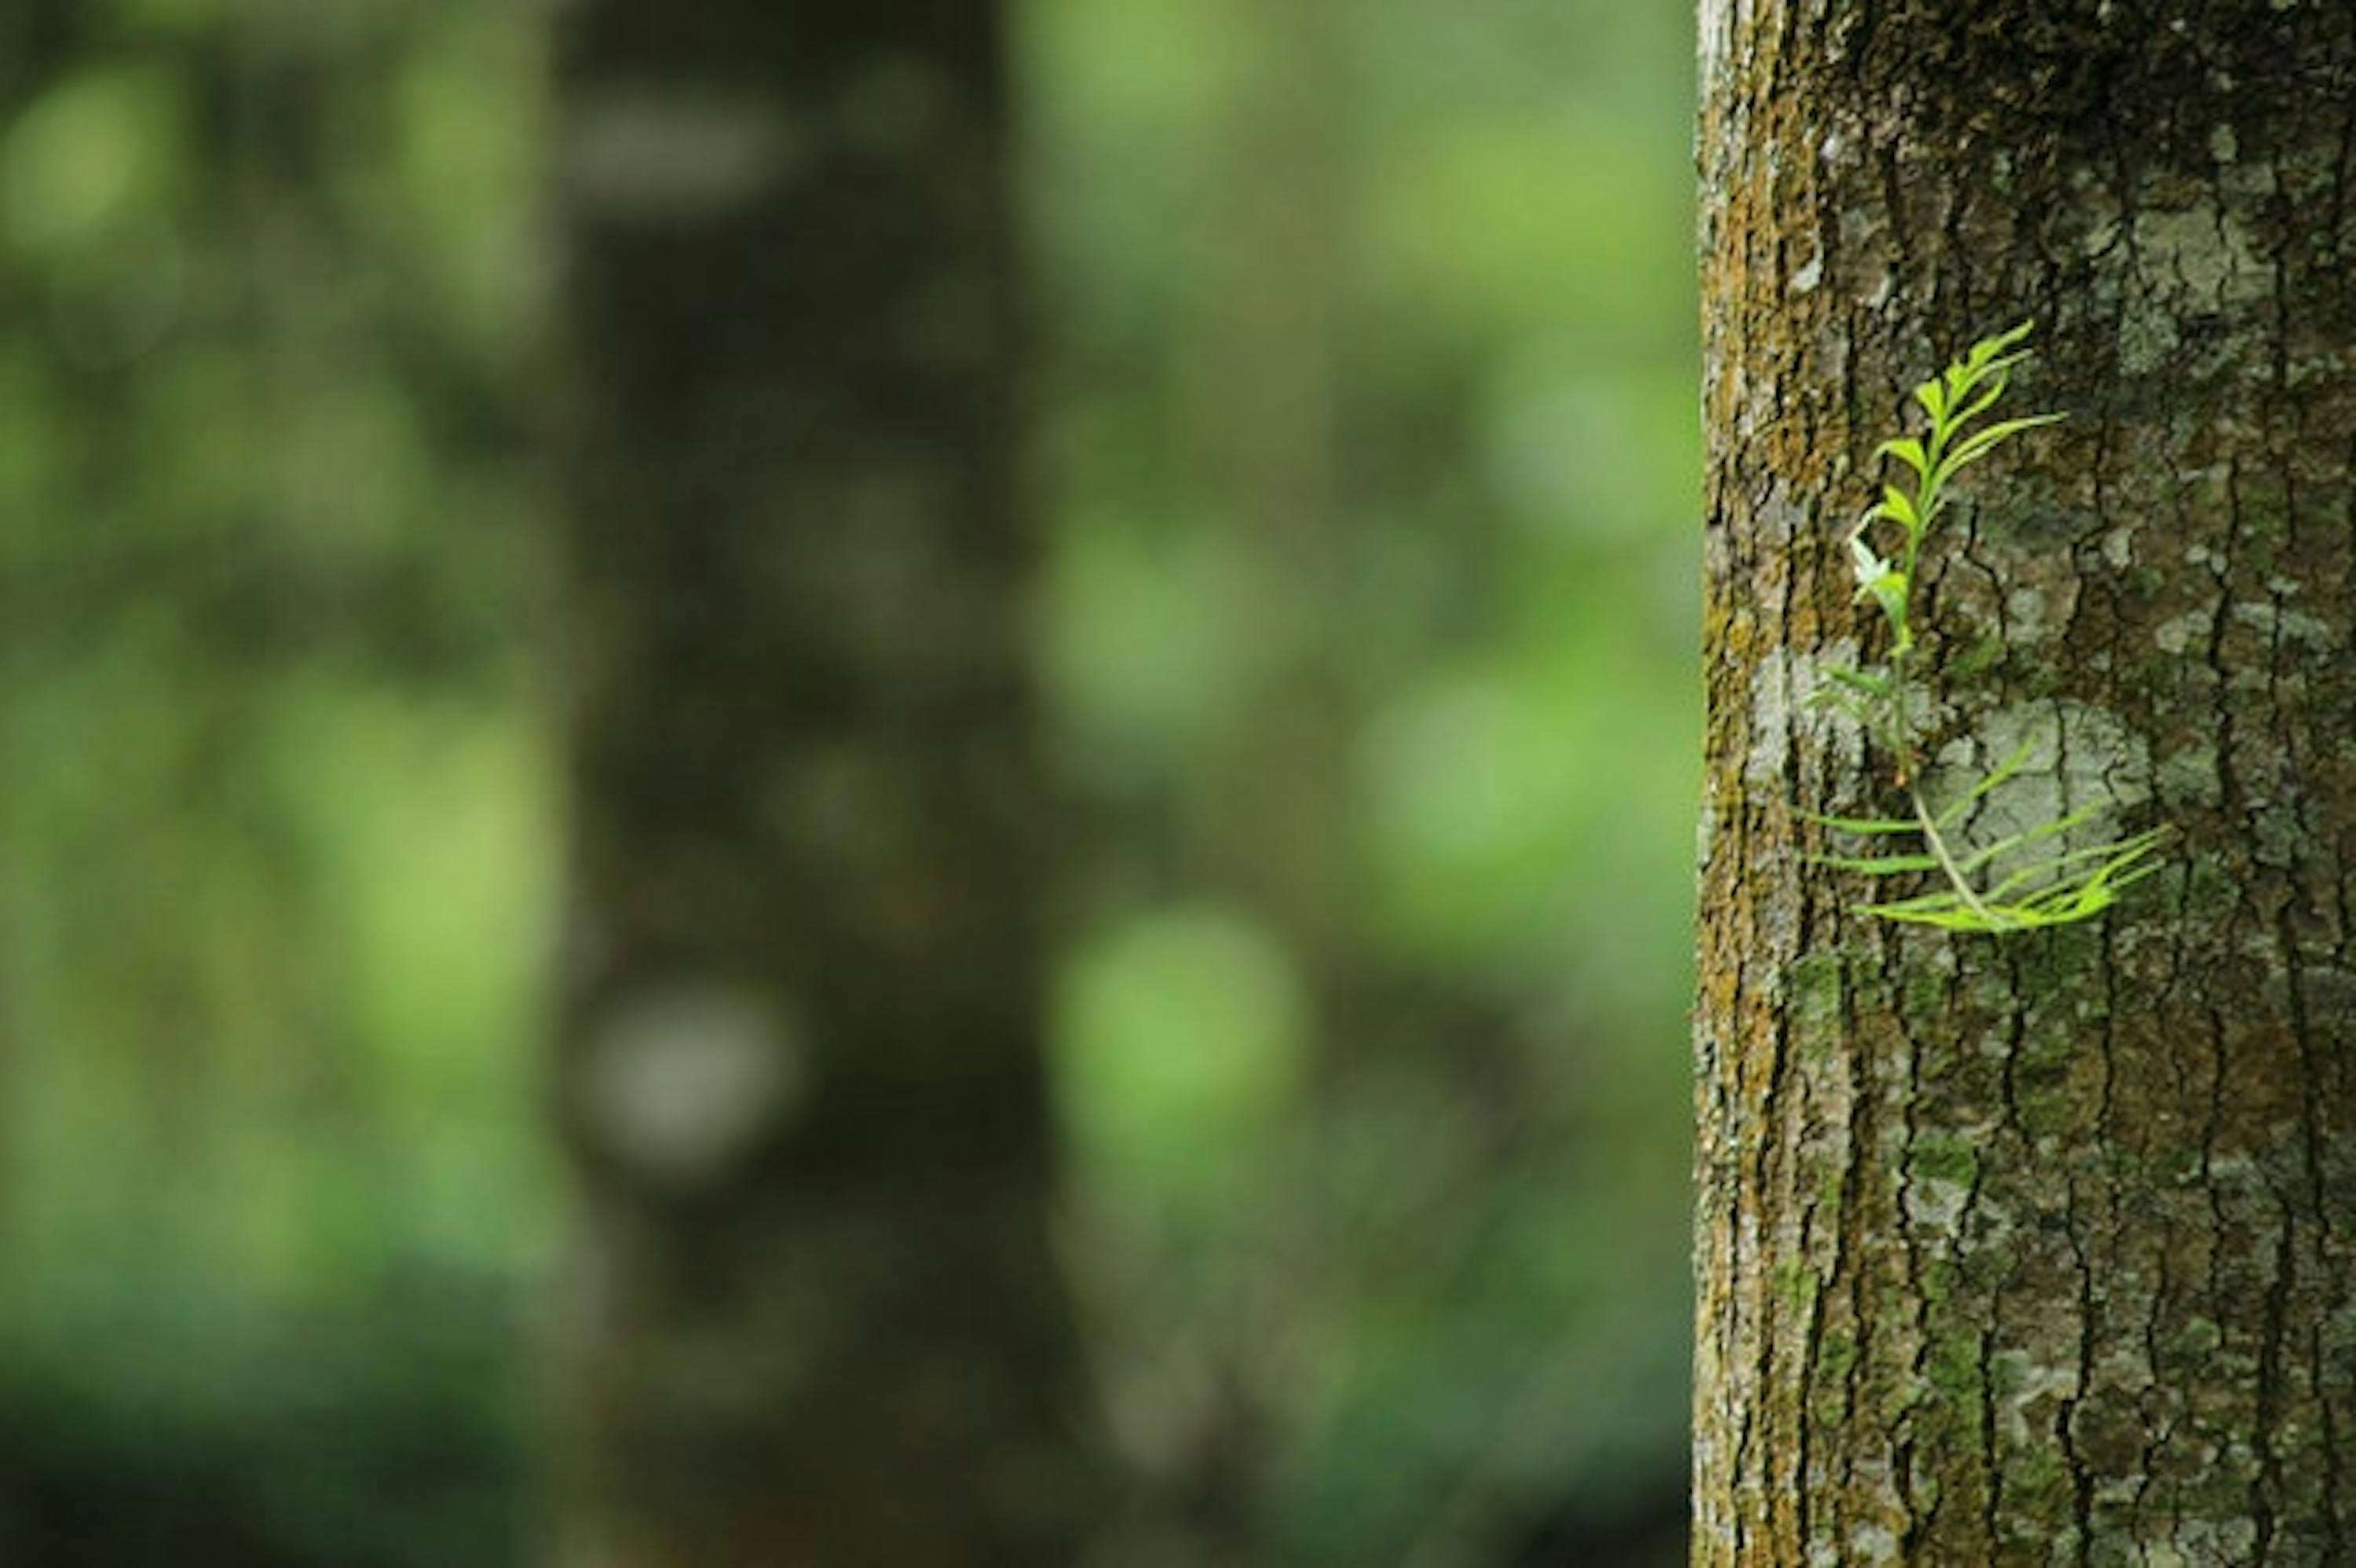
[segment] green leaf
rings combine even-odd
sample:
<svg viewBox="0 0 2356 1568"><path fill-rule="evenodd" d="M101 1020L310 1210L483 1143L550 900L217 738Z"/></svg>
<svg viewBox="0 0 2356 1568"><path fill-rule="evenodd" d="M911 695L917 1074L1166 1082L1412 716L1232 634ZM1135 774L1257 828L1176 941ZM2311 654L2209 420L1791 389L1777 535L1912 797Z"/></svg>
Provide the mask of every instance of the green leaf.
<svg viewBox="0 0 2356 1568"><path fill-rule="evenodd" d="M2137 846L2134 840L2114 842L2049 857L2008 874L1987 891L1990 900L2006 898L2023 888L2032 889L2031 899L2046 898L2059 889L2105 880L2115 865L2142 857L2158 841L2155 838ZM2092 870L2062 875L2067 869L2098 859L2103 863Z"/></svg>
<svg viewBox="0 0 2356 1568"><path fill-rule="evenodd" d="M2005 332L1978 341L1973 346L1972 354L1992 359L2013 348L2033 334L2037 323L2031 318L2021 322ZM2014 358L2026 357L2026 355L2015 355Z"/></svg>
<svg viewBox="0 0 2356 1568"><path fill-rule="evenodd" d="M1901 645L1911 646L1912 639L1908 624L1908 582L1902 574L1893 570L1885 571L1879 577L1860 587L1859 597L1869 596L1879 603L1890 624L1899 635Z"/></svg>
<svg viewBox="0 0 2356 1568"><path fill-rule="evenodd" d="M2013 351L2034 332L2034 321L2025 321L2004 333L1980 339L1972 345L1960 363L1963 369L1976 378L1998 372L2029 357L2027 351Z"/></svg>
<svg viewBox="0 0 2356 1568"><path fill-rule="evenodd" d="M1811 855L1806 858L1812 862L1830 869L1874 877L1932 871L1941 869L1936 856L1927 854L1912 854L1861 858L1818 855Z"/></svg>
<svg viewBox="0 0 2356 1568"><path fill-rule="evenodd" d="M1977 430L1960 443L1943 460L1939 475L1943 480L1951 477L1964 467L1984 456L1998 443L2028 430L2058 422L2067 416L2061 413L2049 413L2007 420Z"/></svg>
<svg viewBox="0 0 2356 1568"><path fill-rule="evenodd" d="M2066 834L2094 819L2110 809L2111 802L2096 801L2068 814L2034 826L2019 836L2022 845L2036 843Z"/></svg>
<svg viewBox="0 0 2356 1568"><path fill-rule="evenodd" d="M1919 824L1911 819L1845 817L1798 810L1794 813L1803 819L1816 825L1856 835L1873 836L1912 833L1919 830Z"/></svg>
<svg viewBox="0 0 2356 1568"><path fill-rule="evenodd" d="M1978 394L1950 421L1950 428L1959 431L1992 409L2005 393L2007 381L2003 372L1997 372L1991 379L1987 390Z"/></svg>
<svg viewBox="0 0 2356 1568"><path fill-rule="evenodd" d="M1887 698L1891 692L1890 680L1886 675L1846 667L1829 667L1824 672L1829 679L1858 691L1879 698Z"/></svg>
<svg viewBox="0 0 2356 1568"><path fill-rule="evenodd" d="M1893 485L1885 485L1883 498L1874 511L1877 516L1899 523L1913 535L1921 535L1924 521L1917 510L1914 499Z"/></svg>
<svg viewBox="0 0 2356 1568"><path fill-rule="evenodd" d="M1901 437L1884 442L1874 450L1876 458L1895 458L1912 469L1918 475L1927 476L1930 467L1930 460L1920 439L1911 437Z"/></svg>
<svg viewBox="0 0 2356 1568"><path fill-rule="evenodd" d="M1944 891L1908 899L1863 906L1864 912L1892 919L1936 922L1936 917L1958 912L1968 913L1968 906L1954 892Z"/></svg>

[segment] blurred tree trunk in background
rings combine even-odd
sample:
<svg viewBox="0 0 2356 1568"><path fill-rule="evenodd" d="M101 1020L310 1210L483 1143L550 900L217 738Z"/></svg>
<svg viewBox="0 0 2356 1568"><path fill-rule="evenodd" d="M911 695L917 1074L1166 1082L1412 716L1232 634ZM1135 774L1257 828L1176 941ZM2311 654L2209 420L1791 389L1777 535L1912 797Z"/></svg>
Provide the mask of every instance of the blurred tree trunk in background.
<svg viewBox="0 0 2356 1568"><path fill-rule="evenodd" d="M607 1568L712 1568L738 1564L1053 1564L1074 1557L1097 1490L1079 1422L1078 1363L1048 1238L1054 1166L1040 1045L1043 909L1052 860L1025 660L1031 550L1019 526L1004 96L995 7L582 0L560 22L570 708L576 883L560 1081L563 1130L584 1201L565 1391L573 1425L565 1561Z"/></svg>
<svg viewBox="0 0 2356 1568"><path fill-rule="evenodd" d="M2356 11L2293 0L1996 0L1977 5L1708 0L1701 6L1708 491L1707 858L1701 908L1697 1563L2313 1563L2356 1561L2356 531L2355 211L2350 195ZM1841 537L1874 492L1873 445L1904 421L1904 389L1975 338L2030 315L2044 323L2014 409L2069 411L1974 475L1975 502L1925 556L1945 741L2044 725L2069 771L2175 825L2169 870L2097 923L2013 937L1951 936L1863 917L1858 880L1805 859L1822 845L1794 812L1883 807L1887 765L1804 697L1863 632Z"/></svg>

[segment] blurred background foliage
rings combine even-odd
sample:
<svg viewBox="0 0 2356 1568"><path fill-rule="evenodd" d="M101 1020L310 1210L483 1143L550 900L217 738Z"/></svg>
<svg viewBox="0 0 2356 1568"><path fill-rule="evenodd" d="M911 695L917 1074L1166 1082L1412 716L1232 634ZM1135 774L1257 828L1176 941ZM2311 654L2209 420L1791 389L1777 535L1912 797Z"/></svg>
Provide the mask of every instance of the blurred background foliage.
<svg viewBox="0 0 2356 1568"><path fill-rule="evenodd" d="M1131 1565L1638 1563L1679 1561L1686 1391L1686 1008L1697 710L1689 9L1678 0L1023 0L1017 11L1035 335L1033 495L1047 545L1039 646L1074 842L1055 1045L1073 1154L1066 1246L1112 1435L1146 1486L1106 1555ZM558 891L533 412L545 259L541 15L481 0L17 0L0 22L0 1564L500 1564L530 1559L541 1390L530 1345L558 1206L536 1048Z"/></svg>

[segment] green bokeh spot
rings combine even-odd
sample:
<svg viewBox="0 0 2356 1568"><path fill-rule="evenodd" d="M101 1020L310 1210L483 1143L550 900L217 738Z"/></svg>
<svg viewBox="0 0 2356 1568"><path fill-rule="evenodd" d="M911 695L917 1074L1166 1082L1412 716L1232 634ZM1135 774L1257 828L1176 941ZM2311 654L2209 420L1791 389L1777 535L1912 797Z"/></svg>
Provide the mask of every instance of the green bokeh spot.
<svg viewBox="0 0 2356 1568"><path fill-rule="evenodd" d="M175 112L168 81L155 73L126 69L93 70L67 78L30 104L0 144L0 178L5 178L5 209L11 242L37 252L72 247L116 222L144 215L159 203L170 183Z"/></svg>
<svg viewBox="0 0 2356 1568"><path fill-rule="evenodd" d="M1213 908L1176 908L1151 913L1109 930L1083 948L1066 967L1060 988L1057 1040L1066 1115L1087 1156L1151 1180L1206 1168L1273 1125L1285 1108L1301 1076L1307 1031L1305 998L1288 958L1262 927Z"/></svg>

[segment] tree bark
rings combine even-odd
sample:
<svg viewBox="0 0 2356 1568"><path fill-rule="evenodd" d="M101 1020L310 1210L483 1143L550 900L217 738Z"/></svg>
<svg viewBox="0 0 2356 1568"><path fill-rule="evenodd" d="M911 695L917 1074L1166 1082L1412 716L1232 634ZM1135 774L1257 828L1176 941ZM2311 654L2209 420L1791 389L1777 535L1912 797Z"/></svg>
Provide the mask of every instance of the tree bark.
<svg viewBox="0 0 2356 1568"><path fill-rule="evenodd" d="M1046 825L1024 651L1031 551L1018 521L1005 91L995 6L712 0L575 0L559 25L567 623L574 898L559 1074L560 1117L584 1209L564 1381L571 1427L564 1561L600 1568L1055 1563L1073 1560L1098 1488L1079 1421L1077 1357L1048 1241L1054 1170L1040 1040Z"/></svg>
<svg viewBox="0 0 2356 1568"><path fill-rule="evenodd" d="M2356 1557L2356 10L2307 0L1703 0L1708 728L1700 955L1696 1563L2316 1564ZM2040 934L1953 936L1861 916L1858 880L1805 859L1830 845L1795 812L1891 808L1889 763L1839 719L1802 704L1829 663L1882 651L1851 592L1842 534L1879 489L1872 446L1907 422L1905 390L1975 339L2029 316L2043 324L2007 411L2067 411L1975 473L1972 507L1928 547L1926 592L1941 705L1928 745L1986 767L2012 736L2040 737L2046 795L2116 800L2126 820L2172 823L2167 870L2101 921Z"/></svg>

